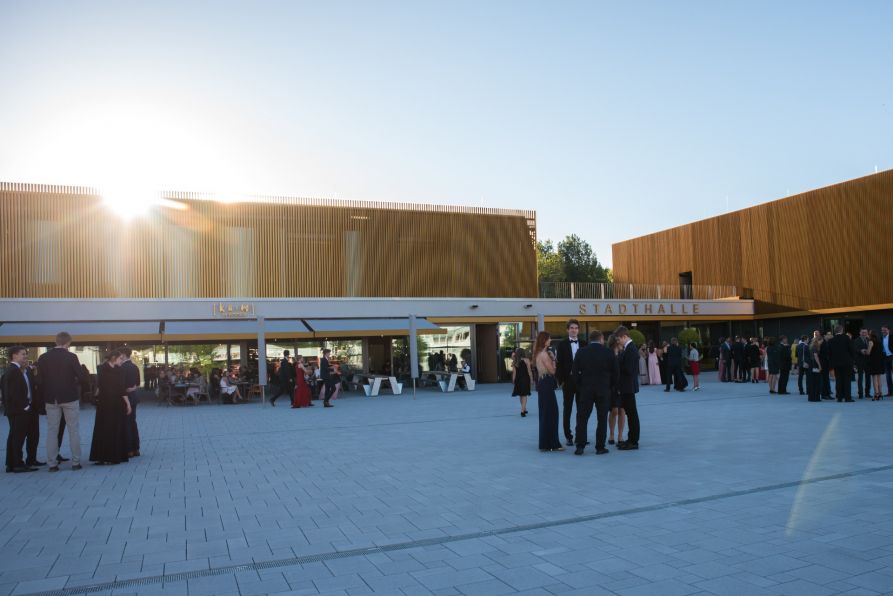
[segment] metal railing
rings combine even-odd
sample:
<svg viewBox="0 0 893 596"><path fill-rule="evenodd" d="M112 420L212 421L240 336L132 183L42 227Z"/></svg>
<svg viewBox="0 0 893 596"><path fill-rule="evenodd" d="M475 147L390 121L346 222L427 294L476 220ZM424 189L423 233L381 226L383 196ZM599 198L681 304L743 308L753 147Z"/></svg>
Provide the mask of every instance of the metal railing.
<svg viewBox="0 0 893 596"><path fill-rule="evenodd" d="M564 299L601 300L711 300L739 298L736 286L730 285L667 285L633 284L606 282L601 283L579 282L540 282L539 298Z"/></svg>

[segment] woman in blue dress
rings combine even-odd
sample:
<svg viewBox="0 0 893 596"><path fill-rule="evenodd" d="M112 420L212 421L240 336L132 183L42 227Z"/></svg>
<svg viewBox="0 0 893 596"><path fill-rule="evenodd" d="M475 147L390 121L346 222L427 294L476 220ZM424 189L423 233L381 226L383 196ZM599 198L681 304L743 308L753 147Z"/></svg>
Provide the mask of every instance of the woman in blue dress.
<svg viewBox="0 0 893 596"><path fill-rule="evenodd" d="M555 361L554 356L548 349L551 342L551 336L546 332L540 332L537 337L534 350L534 359L537 372L537 382L539 425L539 449L543 451L563 451L559 437L559 416L557 400L555 392L557 385L554 375L555 371Z"/></svg>

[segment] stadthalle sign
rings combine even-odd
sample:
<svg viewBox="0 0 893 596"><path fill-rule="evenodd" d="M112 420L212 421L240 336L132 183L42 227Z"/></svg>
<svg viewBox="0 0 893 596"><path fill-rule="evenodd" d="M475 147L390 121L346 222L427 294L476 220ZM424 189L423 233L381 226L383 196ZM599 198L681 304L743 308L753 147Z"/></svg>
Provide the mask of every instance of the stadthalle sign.
<svg viewBox="0 0 893 596"><path fill-rule="evenodd" d="M701 315L701 304L694 302L613 302L594 302L592 303L580 303L578 307L579 315Z"/></svg>

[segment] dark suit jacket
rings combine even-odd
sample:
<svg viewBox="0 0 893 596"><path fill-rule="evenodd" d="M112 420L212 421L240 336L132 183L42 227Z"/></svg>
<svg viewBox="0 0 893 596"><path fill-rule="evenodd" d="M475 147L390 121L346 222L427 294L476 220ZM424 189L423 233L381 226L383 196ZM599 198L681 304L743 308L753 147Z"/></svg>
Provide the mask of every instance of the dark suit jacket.
<svg viewBox="0 0 893 596"><path fill-rule="evenodd" d="M788 344L779 344L778 348L779 350L779 355L780 371L790 371L792 366L792 359L791 346Z"/></svg>
<svg viewBox="0 0 893 596"><path fill-rule="evenodd" d="M836 334L827 342L829 345L829 358L830 366L835 367L852 367L854 363L854 350L853 345L849 337L845 334Z"/></svg>
<svg viewBox="0 0 893 596"><path fill-rule="evenodd" d="M599 343L593 343L579 349L574 360L572 374L579 389L583 392L593 392L597 398L610 398L612 387L617 384L619 373L619 367L613 351Z"/></svg>
<svg viewBox="0 0 893 596"><path fill-rule="evenodd" d="M853 341L854 354L855 362L860 365L864 365L866 361L867 355L862 353L861 350L865 349L866 351L868 348L868 341L860 336L857 336Z"/></svg>
<svg viewBox="0 0 893 596"><path fill-rule="evenodd" d="M25 378L26 374L31 385L31 390L32 402L36 397L36 385L35 380L31 372L26 367L23 371L15 364L11 362L8 367L5 373L0 380L0 391L2 391L4 410L5 415L9 416L22 414L26 413L25 408L29 406L28 393L28 388Z"/></svg>
<svg viewBox="0 0 893 596"><path fill-rule="evenodd" d="M330 380L331 376L331 370L328 358L323 357L320 361L320 379L324 381Z"/></svg>
<svg viewBox="0 0 893 596"><path fill-rule="evenodd" d="M53 348L41 355L37 360L38 374L38 381L45 403L69 403L79 400L79 389L83 383L89 383L89 378L82 368L76 355L63 348Z"/></svg>
<svg viewBox="0 0 893 596"><path fill-rule="evenodd" d="M733 342L731 347L732 355L735 360L740 362L744 360L745 356L745 346L739 341Z"/></svg>
<svg viewBox="0 0 893 596"><path fill-rule="evenodd" d="M666 356L667 360L667 365L672 368L678 367L682 367L682 351L681 346L672 344L668 347Z"/></svg>
<svg viewBox="0 0 893 596"><path fill-rule="evenodd" d="M296 374L294 366L284 357L280 362L280 366L278 372L278 376L281 383L288 383L296 378Z"/></svg>
<svg viewBox="0 0 893 596"><path fill-rule="evenodd" d="M121 366L124 373L126 383L128 388L140 385L140 374L138 366L130 360L123 362Z"/></svg>
<svg viewBox="0 0 893 596"><path fill-rule="evenodd" d="M621 395L634 394L638 392L639 357L638 350L632 340L620 354L619 361L618 391Z"/></svg>
<svg viewBox="0 0 893 596"><path fill-rule="evenodd" d="M563 386L567 381L574 382L572 375L573 359L573 353L569 339L566 338L558 344L556 352L556 372L555 376L558 383ZM588 343L582 338L578 336L578 349L585 347Z"/></svg>

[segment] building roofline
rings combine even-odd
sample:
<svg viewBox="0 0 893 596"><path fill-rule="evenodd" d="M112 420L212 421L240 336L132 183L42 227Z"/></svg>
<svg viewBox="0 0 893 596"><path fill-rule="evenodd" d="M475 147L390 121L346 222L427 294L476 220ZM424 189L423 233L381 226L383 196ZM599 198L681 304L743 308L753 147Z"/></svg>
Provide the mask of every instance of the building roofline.
<svg viewBox="0 0 893 596"><path fill-rule="evenodd" d="M156 193L159 199L218 202L222 204L250 203L360 209L389 210L441 213L449 213L512 216L523 217L535 223L536 210L526 210L441 204L393 202L326 198L309 198L286 195L229 195L221 193L163 190ZM15 182L0 182L0 192L47 193L51 194L101 196L101 191L94 187Z"/></svg>

